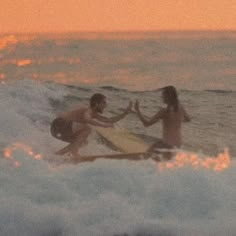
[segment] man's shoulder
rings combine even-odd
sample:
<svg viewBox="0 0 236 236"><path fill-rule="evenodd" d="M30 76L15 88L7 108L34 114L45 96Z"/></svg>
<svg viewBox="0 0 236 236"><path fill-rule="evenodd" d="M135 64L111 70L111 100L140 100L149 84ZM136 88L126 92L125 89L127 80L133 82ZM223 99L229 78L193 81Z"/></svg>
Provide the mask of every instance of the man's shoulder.
<svg viewBox="0 0 236 236"><path fill-rule="evenodd" d="M72 110L72 112L81 113L86 112L90 109L89 108L85 106L82 106L78 108Z"/></svg>
<svg viewBox="0 0 236 236"><path fill-rule="evenodd" d="M91 109L89 108L91 107L82 107L78 112L81 116L87 118L91 118L93 115L93 113Z"/></svg>

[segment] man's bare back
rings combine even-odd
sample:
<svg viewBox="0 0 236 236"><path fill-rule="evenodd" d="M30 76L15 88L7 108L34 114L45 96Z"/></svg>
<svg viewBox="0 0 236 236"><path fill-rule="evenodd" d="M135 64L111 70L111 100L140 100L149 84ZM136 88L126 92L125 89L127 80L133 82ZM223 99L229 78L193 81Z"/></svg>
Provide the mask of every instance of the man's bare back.
<svg viewBox="0 0 236 236"><path fill-rule="evenodd" d="M60 115L52 122L51 129L51 134L56 138L69 143L66 147L56 152L56 154L61 155L66 153L70 153L74 156L77 156L79 149L82 145L87 144L87 139L91 131L91 125L105 127L112 127L114 123L122 119L130 112L132 106L131 102L123 113L114 117L108 118L102 115L103 111L106 107L106 97L101 94L94 94L90 100L90 106L86 107L81 107L77 109L64 113Z"/></svg>

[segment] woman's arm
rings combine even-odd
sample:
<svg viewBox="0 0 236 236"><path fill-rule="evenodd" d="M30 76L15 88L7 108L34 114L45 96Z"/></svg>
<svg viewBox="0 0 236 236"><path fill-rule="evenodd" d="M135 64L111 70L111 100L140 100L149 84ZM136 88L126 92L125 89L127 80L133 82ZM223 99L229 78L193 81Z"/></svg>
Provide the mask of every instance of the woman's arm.
<svg viewBox="0 0 236 236"><path fill-rule="evenodd" d="M183 121L186 122L190 122L191 120L191 119L189 115L184 108L182 104L181 107L183 114Z"/></svg>
<svg viewBox="0 0 236 236"><path fill-rule="evenodd" d="M163 107L162 109L157 112L150 120L149 122L149 126L153 125L154 124L160 120L161 118L162 120L166 111Z"/></svg>
<svg viewBox="0 0 236 236"><path fill-rule="evenodd" d="M140 120L145 127L147 127L149 124L149 118L146 118L141 112L139 107L139 103L136 99L135 106L134 107L137 114Z"/></svg>

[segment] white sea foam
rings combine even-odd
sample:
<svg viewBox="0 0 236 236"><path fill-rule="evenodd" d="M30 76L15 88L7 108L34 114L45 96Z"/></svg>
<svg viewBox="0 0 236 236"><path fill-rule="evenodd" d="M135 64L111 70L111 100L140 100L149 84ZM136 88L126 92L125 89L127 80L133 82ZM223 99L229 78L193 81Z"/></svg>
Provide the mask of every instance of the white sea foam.
<svg viewBox="0 0 236 236"><path fill-rule="evenodd" d="M235 174L236 164L233 160L230 167L222 172L217 172L202 168L195 169L189 166L179 169L166 170L159 173L156 163L150 160L136 162L108 160L98 160L94 162L75 165L59 165L56 159L61 158L52 154L56 150L62 147L63 143L51 137L49 133L49 123L56 116L56 111L52 101L65 102L66 96L72 92L69 88L53 84L37 83L26 80L0 86L1 108L0 124L0 146L3 152L5 147L12 147L14 143L19 142L31 147L36 154L41 153L44 160L37 160L21 148L16 148L12 153L13 160L5 158L1 153L0 164L0 235L70 235L96 236L125 235L139 235L214 236L233 236L236 231L236 191L234 187L236 182ZM100 154L110 152L109 148L100 143L94 132L90 138L89 146L81 151L86 154ZM120 103L111 99L116 111ZM133 121L136 117L132 117L128 121L124 121L120 124L126 126L129 121ZM84 92L85 101L93 91ZM192 105L195 100L189 96L190 100ZM18 167L14 166L14 161L19 163ZM133 130L138 124L132 123ZM203 122L206 126L204 119L196 122ZM109 109L113 111L114 107Z"/></svg>
<svg viewBox="0 0 236 236"><path fill-rule="evenodd" d="M36 160L21 151L15 151L14 156L22 165L17 168L13 167L10 160L0 159L1 166L0 177L1 186L0 193L0 205L1 219L0 228L1 234L8 235L102 235L121 235L125 233L130 235L232 235L235 231L235 213L236 205L235 196L236 192L234 186L235 182L234 173L236 168L235 163L226 171L219 173L203 169L194 170L190 167L173 170L169 170L159 173L153 161L144 161L138 162L101 160L91 163L85 163L77 165L62 165L57 167L42 160Z"/></svg>

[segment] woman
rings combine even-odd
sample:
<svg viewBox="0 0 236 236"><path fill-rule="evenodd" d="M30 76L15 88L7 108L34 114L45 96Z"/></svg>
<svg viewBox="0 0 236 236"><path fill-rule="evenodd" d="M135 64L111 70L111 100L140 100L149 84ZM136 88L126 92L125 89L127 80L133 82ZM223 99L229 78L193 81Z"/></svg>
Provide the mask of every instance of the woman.
<svg viewBox="0 0 236 236"><path fill-rule="evenodd" d="M152 152L156 148L166 148L170 149L175 147L180 148L182 144L181 126L182 122L189 122L190 118L184 108L180 103L178 97L175 87L171 86L167 86L162 89L162 96L163 102L168 106L159 110L154 116L150 118L146 118L141 112L139 107L139 103L137 100L135 103L135 109L139 118L145 127L151 126L156 123L160 120L162 120L163 133L161 142L159 141L155 142L149 149L148 151ZM166 159L171 157L170 152L169 155L165 155Z"/></svg>

